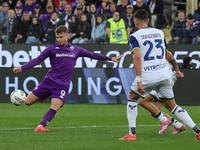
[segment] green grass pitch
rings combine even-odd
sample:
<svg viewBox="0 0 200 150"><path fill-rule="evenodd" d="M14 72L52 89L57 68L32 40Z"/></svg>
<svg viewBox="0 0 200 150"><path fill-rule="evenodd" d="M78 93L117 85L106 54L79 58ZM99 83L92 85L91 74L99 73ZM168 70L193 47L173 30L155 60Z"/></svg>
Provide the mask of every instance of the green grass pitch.
<svg viewBox="0 0 200 150"><path fill-rule="evenodd" d="M200 141L195 140L196 137L191 129L187 126L186 131L176 135L172 135L173 128L171 125L163 135L157 135L160 127L160 122L156 119L150 116L149 112L140 106L138 106L138 110L137 127L136 131L137 137L137 141L119 141L118 139L124 136L128 131L128 124L126 116L126 105L109 105L87 104L65 104L63 108L60 109L54 118L46 127L51 132L39 133L34 132L35 127L39 124L43 116L49 109L50 104L48 103L41 104L37 103L31 106L16 106L10 103L0 103L0 150L100 150L104 149L109 150L196 150L200 149ZM200 106L181 106L186 109L199 128L200 126ZM168 112L167 110L163 108L164 111ZM169 115L174 116L170 112Z"/></svg>

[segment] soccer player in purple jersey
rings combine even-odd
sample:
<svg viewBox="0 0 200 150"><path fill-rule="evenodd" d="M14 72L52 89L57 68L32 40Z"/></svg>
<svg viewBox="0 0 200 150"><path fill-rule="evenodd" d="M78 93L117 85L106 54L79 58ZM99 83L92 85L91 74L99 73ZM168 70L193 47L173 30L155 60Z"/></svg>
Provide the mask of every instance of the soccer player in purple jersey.
<svg viewBox="0 0 200 150"><path fill-rule="evenodd" d="M68 42L69 35L68 37L68 29L64 26L59 26L55 31L56 36L58 43L52 45L48 47L37 57L21 67L17 67L13 69L13 72L18 73L28 69L32 68L42 62L48 57L50 58L51 69L47 73L44 80L36 87L32 91L27 97L25 104L27 105L31 105L37 101L41 101L47 99L51 95L51 105L49 111L47 112L38 126L34 131L37 132L47 132L50 130L43 128L52 120L59 108L63 106L65 102L69 88L72 74L76 61L78 57L89 57L93 59L102 60L110 60L114 62L119 62L118 59L120 59L123 55L116 57L108 57L102 54L94 53L88 51L83 48L74 45L70 45L72 44Z"/></svg>

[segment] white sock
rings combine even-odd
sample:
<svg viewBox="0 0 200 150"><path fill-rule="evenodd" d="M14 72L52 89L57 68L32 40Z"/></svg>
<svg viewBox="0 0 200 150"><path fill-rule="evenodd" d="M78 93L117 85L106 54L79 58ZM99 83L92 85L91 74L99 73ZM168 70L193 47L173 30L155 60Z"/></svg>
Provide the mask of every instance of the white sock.
<svg viewBox="0 0 200 150"><path fill-rule="evenodd" d="M166 116L160 111L156 116L157 120L158 118L160 122L166 122L167 120Z"/></svg>
<svg viewBox="0 0 200 150"><path fill-rule="evenodd" d="M135 130L136 126L136 120L138 112L137 106L137 102L128 101L127 106L127 117L129 125L129 135L134 135L133 131L132 133L134 127Z"/></svg>
<svg viewBox="0 0 200 150"><path fill-rule="evenodd" d="M183 124L178 121L174 118L172 118L171 121L173 122L170 124L176 128L181 128L181 127Z"/></svg>
<svg viewBox="0 0 200 150"><path fill-rule="evenodd" d="M177 105L176 105L172 111L171 112L177 116L181 121L192 129L193 129L194 126L197 126L195 124L189 115L186 110L185 110L181 107Z"/></svg>

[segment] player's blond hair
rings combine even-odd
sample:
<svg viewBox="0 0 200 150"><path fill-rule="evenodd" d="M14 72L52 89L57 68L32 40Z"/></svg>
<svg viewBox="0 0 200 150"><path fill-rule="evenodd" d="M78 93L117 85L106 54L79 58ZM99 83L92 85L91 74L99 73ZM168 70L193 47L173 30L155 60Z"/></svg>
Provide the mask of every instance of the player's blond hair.
<svg viewBox="0 0 200 150"><path fill-rule="evenodd" d="M68 29L63 25L61 27L60 25L57 29L56 27L55 33L57 34L62 33L68 33Z"/></svg>

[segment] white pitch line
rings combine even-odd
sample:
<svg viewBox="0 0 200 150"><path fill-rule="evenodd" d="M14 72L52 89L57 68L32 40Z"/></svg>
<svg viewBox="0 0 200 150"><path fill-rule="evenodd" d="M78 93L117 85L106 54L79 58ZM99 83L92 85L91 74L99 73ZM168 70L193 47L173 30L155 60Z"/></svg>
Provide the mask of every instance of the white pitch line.
<svg viewBox="0 0 200 150"><path fill-rule="evenodd" d="M107 125L103 126L95 125L91 125L93 126L76 126L60 127L48 127L48 129L71 129L86 128L103 128L118 127L128 127L128 125L109 125L111 126ZM0 131L4 131L19 130L31 130L36 128L34 127L30 127L24 128L26 127L20 128L12 128L2 127L1 129L0 127ZM136 125L142 127L147 127L160 126L160 124L154 124L152 125ZM200 123L196 123L197 125L200 124Z"/></svg>
<svg viewBox="0 0 200 150"><path fill-rule="evenodd" d="M117 127L128 127L128 125L114 125L108 126L110 125L101 126L97 125L94 125L90 126L75 126L61 127L48 127L48 129L70 129L85 128L102 128ZM1 129L0 127L0 131L4 131L15 130L26 130L35 129L35 127L29 127L25 128L27 127L19 128L12 128L2 127ZM139 126L161 126L159 125L136 125Z"/></svg>

